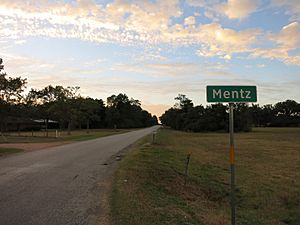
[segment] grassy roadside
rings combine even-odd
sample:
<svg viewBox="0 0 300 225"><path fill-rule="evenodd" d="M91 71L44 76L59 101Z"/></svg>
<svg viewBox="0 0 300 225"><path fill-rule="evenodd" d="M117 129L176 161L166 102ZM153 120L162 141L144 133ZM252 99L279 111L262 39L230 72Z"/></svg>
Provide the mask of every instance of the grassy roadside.
<svg viewBox="0 0 300 225"><path fill-rule="evenodd" d="M0 157L5 156L12 154L21 152L23 151L22 149L12 148L0 148Z"/></svg>
<svg viewBox="0 0 300 225"><path fill-rule="evenodd" d="M147 137L133 147L132 151L124 159L115 175L110 201L111 209L111 225L146 225L181 224L225 225L230 224L229 198L228 143L228 135L220 133L202 133L198 134L181 132L169 130L161 130L158 135L156 144L151 144L151 137ZM262 128L250 133L241 133L236 135L237 187L237 199L238 203L237 214L237 224L248 225L282 225L286 224L293 225L300 224L300 149L300 128ZM184 170L186 155L191 152L188 183L184 187Z"/></svg>
<svg viewBox="0 0 300 225"><path fill-rule="evenodd" d="M128 132L134 130L132 129L100 129L98 130L92 130L88 133L84 130L79 130L73 131L72 130L71 135L68 135L66 131L62 132L60 137L56 138L55 137L55 131L53 131L49 132L49 136L45 138L45 132L35 132L34 131L33 136L31 132L21 132L20 134L14 133L8 135L2 136L0 136L0 144L3 143L39 143L52 142L81 141L89 140L106 136Z"/></svg>
<svg viewBox="0 0 300 225"><path fill-rule="evenodd" d="M38 145L36 149L46 148L41 146L45 145L49 147L57 145L65 144L73 142L89 140L107 136L125 133L134 130L132 129L103 129L99 130L92 130L88 133L82 130L72 131L71 135L67 135L67 132L62 133L62 136L55 138L55 131L49 132L49 137L45 137L45 132L35 132L36 136L32 136L30 132L21 132L20 134L0 135L0 157L9 155L15 153L26 151L33 148L29 145Z"/></svg>

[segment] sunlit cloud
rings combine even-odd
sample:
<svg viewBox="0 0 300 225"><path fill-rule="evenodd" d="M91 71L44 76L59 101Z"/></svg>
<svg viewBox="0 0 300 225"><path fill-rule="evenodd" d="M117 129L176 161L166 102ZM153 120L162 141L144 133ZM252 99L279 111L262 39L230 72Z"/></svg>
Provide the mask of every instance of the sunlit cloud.
<svg viewBox="0 0 300 225"><path fill-rule="evenodd" d="M220 24L215 23L202 25L198 24L194 16L189 16L185 18L183 24L172 23L170 18L179 17L183 14L179 6L179 1L173 0L153 2L141 1L129 2L118 1L105 5L100 5L91 0L79 1L75 3L52 2L42 1L37 3L36 1L15 1L13 2L4 0L0 4L0 36L10 38L18 38L22 39L27 36L42 36L56 38L75 38L87 41L98 42L114 42L126 44L140 43L152 45L164 43L178 46L182 46L195 44L204 49L199 51L200 55L207 56L214 55L219 56L229 59L232 53L245 51L248 47L255 39L256 32L244 31L238 32L231 29L222 28Z"/></svg>
<svg viewBox="0 0 300 225"><path fill-rule="evenodd" d="M40 71L44 69L51 69L55 66L52 64L43 60L35 58L16 55L11 54L1 53L1 57L5 58L5 65L4 70L8 72L11 76L16 73L17 74L22 75L22 74L26 76L33 71Z"/></svg>
<svg viewBox="0 0 300 225"><path fill-rule="evenodd" d="M174 104L174 97L182 93L193 99L196 104L205 102L205 85L210 84L252 84L258 86L263 103L276 102L288 98L299 100L300 38L300 5L298 0L254 0L189 0L185 1L175 0L152 1L144 0L115 0L109 1L87 0L59 0L55 1L41 0L0 0L0 57L4 59L5 70L9 76L20 76L28 79L27 88L43 88L47 85L80 86L81 95L104 99L112 94L125 93L131 97L142 100L143 107L153 113L158 115ZM274 23L268 22L274 17ZM64 51L60 52L61 46Z"/></svg>
<svg viewBox="0 0 300 225"><path fill-rule="evenodd" d="M290 16L290 20L294 21L295 20L300 20L300 5L298 0L272 0L271 2L272 6L282 9L282 7L285 11L285 15L286 14Z"/></svg>
<svg viewBox="0 0 300 225"><path fill-rule="evenodd" d="M277 34L270 35L270 40L273 41L277 43L279 47L284 48L290 49L295 49L299 47L300 47L300 24L297 22L293 22L283 27L279 33Z"/></svg>
<svg viewBox="0 0 300 225"><path fill-rule="evenodd" d="M274 58L286 63L300 65L298 56L289 56L289 51L297 48L299 43L299 24L294 22L286 26L277 34L270 34L270 32L259 29L249 29L239 30L223 27L216 19L216 13L224 15L231 19L244 19L257 10L260 2L247 0L231 0L227 2L213 1L188 1L187 4L196 7L204 7L204 14L215 22L203 24L199 23L194 15L183 17L183 13L178 0L154 1L122 1L118 0L107 4L99 4L92 0L80 0L69 3L61 1L14 1L2 0L0 4L0 33L1 39L14 39L16 44L24 44L26 37L38 36L54 38L71 38L100 43L115 43L127 45L141 45L145 52L153 46L163 44L177 47L186 46L196 46L195 54L204 57L216 57L231 60L235 54L245 53L255 57ZM157 51L149 51L143 55L144 59L162 60L166 59ZM279 1L273 1L274 6L284 5L288 7L293 7L293 12L297 13L299 5L292 1L283 1L282 5ZM268 49L258 43L259 38L274 43L274 48ZM172 18L182 18L182 23L174 22Z"/></svg>
<svg viewBox="0 0 300 225"><path fill-rule="evenodd" d="M206 5L206 1L204 0L187 0L187 4L194 7L204 7Z"/></svg>
<svg viewBox="0 0 300 225"><path fill-rule="evenodd" d="M117 64L112 67L112 70L127 72L134 72L143 75L151 77L200 77L204 77L208 76L208 77L217 75L220 76L225 76L227 77L232 75L228 70L228 69L225 65L218 63L182 63L176 62L178 63L152 63L144 64L146 63L140 64L141 63L133 64Z"/></svg>
<svg viewBox="0 0 300 225"><path fill-rule="evenodd" d="M215 9L219 12L225 15L230 19L244 19L248 17L251 13L255 12L258 7L258 3L257 0L228 0L228 2L222 3L215 5Z"/></svg>
<svg viewBox="0 0 300 225"><path fill-rule="evenodd" d="M201 48L197 52L198 55L211 57L218 56L227 59L231 58L232 54L236 53L249 52L251 51L251 45L257 42L257 36L261 34L261 30L255 29L247 30L238 32L231 29L222 28L220 24L214 23L210 24L207 24L200 27L201 38L203 42Z"/></svg>
<svg viewBox="0 0 300 225"><path fill-rule="evenodd" d="M289 64L300 65L300 56L298 55L292 55L291 56L290 51L300 48L300 24L297 22L293 22L285 26L277 33L270 33L268 36L268 40L273 43L273 47L269 48L254 48L251 55L254 57L261 57L273 59L277 59L287 64Z"/></svg>
<svg viewBox="0 0 300 225"><path fill-rule="evenodd" d="M184 24L188 26L194 26L196 24L196 20L194 16L188 16L190 17L186 17L184 20Z"/></svg>

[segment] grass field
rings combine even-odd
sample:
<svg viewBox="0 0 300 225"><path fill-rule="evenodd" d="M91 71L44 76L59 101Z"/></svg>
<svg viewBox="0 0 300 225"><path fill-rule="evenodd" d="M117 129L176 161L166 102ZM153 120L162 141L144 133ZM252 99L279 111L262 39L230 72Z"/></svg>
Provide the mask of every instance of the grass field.
<svg viewBox="0 0 300 225"><path fill-rule="evenodd" d="M0 148L0 157L3 156L5 156L10 154L22 152L22 151L21 149L13 148Z"/></svg>
<svg viewBox="0 0 300 225"><path fill-rule="evenodd" d="M1 145L2 144L23 144L40 143L39 146L43 143L58 143L63 144L72 142L89 140L106 136L128 132L133 129L99 129L97 130L92 130L88 133L84 130L78 130L72 131L70 135L65 131L59 132L59 137L55 138L56 134L55 130L50 130L47 138L45 132L39 131L31 132L9 133L4 134L0 136L0 156L4 156L23 151L17 146L9 147Z"/></svg>
<svg viewBox="0 0 300 225"><path fill-rule="evenodd" d="M81 141L93 139L110 135L123 133L126 132L130 131L130 129L98 129L96 130L92 130L88 133L84 130L78 130L72 131L70 135L68 135L67 131L64 131L58 132L58 136L56 139L56 134L55 130L50 130L48 133L48 137L46 137L46 133L42 131L29 132L11 133L6 133L2 136L0 136L0 144L3 143L36 143L64 141Z"/></svg>
<svg viewBox="0 0 300 225"><path fill-rule="evenodd" d="M151 137L147 137L135 145L130 153L124 159L115 175L110 201L111 211L111 221L113 225L151 225L176 224L185 225L192 224L215 225L230 225L229 193L230 189L229 156L228 144L229 140L228 134L220 133L187 133L164 129L158 132L156 144L151 144ZM236 143L237 225L300 225L300 128L259 128L250 133L238 133L235 137ZM184 186L184 172L187 153L191 153L188 181Z"/></svg>

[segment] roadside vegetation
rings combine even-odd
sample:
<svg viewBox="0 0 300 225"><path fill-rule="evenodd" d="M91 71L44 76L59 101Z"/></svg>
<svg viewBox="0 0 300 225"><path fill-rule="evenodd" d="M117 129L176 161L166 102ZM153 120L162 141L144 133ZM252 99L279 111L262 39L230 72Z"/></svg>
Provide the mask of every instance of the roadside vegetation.
<svg viewBox="0 0 300 225"><path fill-rule="evenodd" d="M47 134L45 131L20 132L15 132L4 133L0 138L0 144L5 143L34 143L57 142L69 142L89 140L106 136L128 132L135 129L93 129L88 132L81 130L75 130L70 134L68 134L68 131L63 131L49 130Z"/></svg>
<svg viewBox="0 0 300 225"><path fill-rule="evenodd" d="M214 131L228 131L228 106L220 103L208 105L205 107L201 105L195 106L192 101L184 95L180 94L174 99L178 102L174 106L166 111L160 118L161 122L165 125L177 130L197 132ZM269 104L261 106L257 104L238 103L234 104L234 121L235 131L251 131L253 126L258 127L300 127L300 103L293 100L285 100L287 101L275 103L275 105Z"/></svg>
<svg viewBox="0 0 300 225"><path fill-rule="evenodd" d="M0 157L9 155L14 153L18 153L23 151L22 149L12 148L1 148L0 146Z"/></svg>
<svg viewBox="0 0 300 225"><path fill-rule="evenodd" d="M118 170L115 174L110 201L111 211L111 225L158 225L171 224L186 225L190 224L217 225L230 225L230 213L229 198L230 184L228 140L228 133L188 133L167 129L163 129L158 132L155 143L152 143L152 137L148 136L135 145L130 153L123 159ZM237 224L244 225L300 225L300 154L299 150L300 142L300 128L254 128L252 133L236 133ZM188 154L191 154L187 182L185 186L185 166Z"/></svg>
<svg viewBox="0 0 300 225"><path fill-rule="evenodd" d="M55 86L49 85L41 89L32 89L25 93L27 82L26 78L16 77L8 77L3 70L2 60L0 57L0 132L19 131L31 131L46 129L46 136L48 136L48 129L53 129L68 130L69 135L73 129L95 129L112 128L116 129L139 128L151 126L158 123L157 117L142 109L140 101L129 97L123 93L109 96L106 100L106 104L103 99L96 99L89 97L84 97L79 94L80 87L71 87Z"/></svg>
<svg viewBox="0 0 300 225"><path fill-rule="evenodd" d="M90 130L88 134L86 131L80 130L75 130L69 135L67 131L57 132L52 130L48 132L48 138L46 135L45 131L23 132L13 133L11 132L5 135L0 136L0 157L24 151L28 151L28 149L32 149L32 145L36 145L33 149L40 149L53 146L71 143L71 142L84 141L102 137L128 132L134 129L100 129L98 130ZM58 137L55 136L58 135Z"/></svg>

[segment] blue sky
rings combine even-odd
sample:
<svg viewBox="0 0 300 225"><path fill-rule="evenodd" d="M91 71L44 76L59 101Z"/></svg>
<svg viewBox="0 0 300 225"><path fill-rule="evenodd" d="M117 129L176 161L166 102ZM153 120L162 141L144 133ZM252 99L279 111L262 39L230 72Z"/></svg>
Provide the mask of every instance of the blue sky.
<svg viewBox="0 0 300 225"><path fill-rule="evenodd" d="M300 100L300 2L296 0L227 0L194 0L182 1L174 0L154 1L138 0L96 1L92 0L66 1L46 1L0 0L0 57L4 59L5 71L11 76L22 76L28 79L28 88L42 88L48 85L81 86L81 95L105 99L112 94L125 93L129 96L142 101L142 106L157 116L174 104L174 98L179 93L186 94L196 104L206 104L205 87L213 84L236 85L234 84L257 85L259 104L274 103L288 99Z"/></svg>

